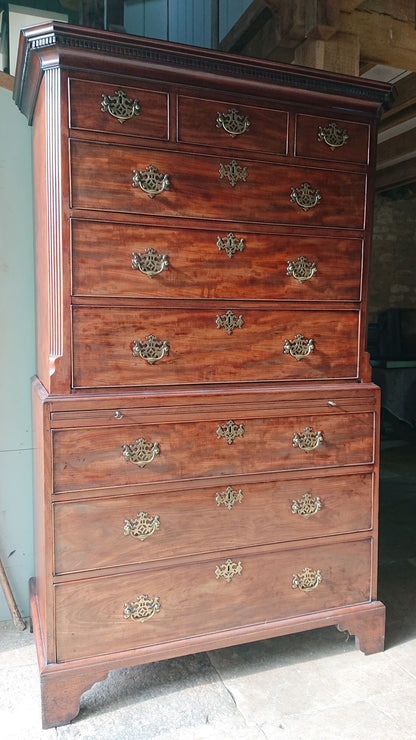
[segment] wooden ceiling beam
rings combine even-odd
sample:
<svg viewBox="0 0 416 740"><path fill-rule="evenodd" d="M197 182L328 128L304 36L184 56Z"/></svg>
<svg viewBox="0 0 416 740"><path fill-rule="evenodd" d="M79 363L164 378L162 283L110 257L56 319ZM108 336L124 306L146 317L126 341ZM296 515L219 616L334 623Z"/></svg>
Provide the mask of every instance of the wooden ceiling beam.
<svg viewBox="0 0 416 740"><path fill-rule="evenodd" d="M340 12L340 27L343 32L358 36L361 48L361 56L368 61L401 69L416 71L416 30L413 24L384 13L370 12L364 9L363 5L351 13Z"/></svg>

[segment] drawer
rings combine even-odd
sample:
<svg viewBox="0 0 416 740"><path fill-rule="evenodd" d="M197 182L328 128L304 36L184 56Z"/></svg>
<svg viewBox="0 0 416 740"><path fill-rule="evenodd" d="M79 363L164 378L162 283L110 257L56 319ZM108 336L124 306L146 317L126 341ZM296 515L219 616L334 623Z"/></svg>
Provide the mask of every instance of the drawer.
<svg viewBox="0 0 416 740"><path fill-rule="evenodd" d="M72 220L72 268L73 294L77 296L98 296L162 298L223 298L265 300L340 301L360 301L362 243L360 239L334 239L323 236L309 237L254 233L245 231L180 229L82 220Z"/></svg>
<svg viewBox="0 0 416 740"><path fill-rule="evenodd" d="M327 159L334 161L367 164L369 157L369 125L349 121L299 114L296 118L295 153L298 157Z"/></svg>
<svg viewBox="0 0 416 740"><path fill-rule="evenodd" d="M288 112L260 106L251 106L222 101L216 101L179 95L178 100L178 141L190 144L198 144L236 150L255 151L275 155L287 155L287 145Z"/></svg>
<svg viewBox="0 0 416 740"><path fill-rule="evenodd" d="M223 157L140 149L72 140L71 145L71 204L73 208L177 217L236 220L243 222L257 222L308 225L362 229L364 222L366 177L361 174L316 168L296 167L244 159L237 160L225 153ZM143 177L159 178L157 186L162 187L167 174L170 188L165 189L152 197L139 186L133 187L133 172L143 173ZM298 189L309 183L312 193L306 202L320 195L319 203L305 210L291 199L292 188ZM221 164L226 169L231 167L231 162L237 162L237 168L245 168L245 181L239 179L233 188L228 177L220 175ZM147 168L156 168L156 172Z"/></svg>
<svg viewBox="0 0 416 740"><path fill-rule="evenodd" d="M273 551L254 554L222 553L207 561L138 572L112 577L95 578L56 586L57 660L61 661L131 649L199 635L298 616L347 605L366 602L370 599L371 543L362 541L279 552ZM305 569L309 569L309 583L318 585L310 591L300 590L307 576ZM228 581L219 573L228 571L236 574ZM131 615L142 615L144 620L134 619Z"/></svg>
<svg viewBox="0 0 416 740"><path fill-rule="evenodd" d="M58 574L167 559L178 556L270 543L292 541L372 529L373 474L360 474L293 480L279 480L261 483L244 480L234 482L231 487L225 479L223 486L167 493L81 500L54 504L55 550L55 572Z"/></svg>
<svg viewBox="0 0 416 740"><path fill-rule="evenodd" d="M73 307L73 384L76 388L99 387L146 386L173 384L215 383L245 381L339 378L357 378L358 311L280 311L263 308L238 308L234 304L233 308L213 307L201 309L175 308ZM294 342L299 334L302 338L299 347Z"/></svg>
<svg viewBox="0 0 416 740"><path fill-rule="evenodd" d="M168 97L167 93L132 87L126 87L122 82L120 86L103 82L95 82L78 79L69 79L70 110L70 127L74 129L86 130L127 136L144 137L151 139L168 140Z"/></svg>
<svg viewBox="0 0 416 740"><path fill-rule="evenodd" d="M301 414L282 418L276 417L240 418L235 410L224 409L224 415L201 420L165 423L123 425L65 429L53 432L54 492L72 491L121 486L139 486L148 483L212 477L242 476L246 474L370 463L373 462L374 432L373 427L374 417L372 412L355 413ZM294 444L294 434L298 435L300 444L305 446L304 434L307 426L313 429L311 444L317 444L316 448L308 451Z"/></svg>

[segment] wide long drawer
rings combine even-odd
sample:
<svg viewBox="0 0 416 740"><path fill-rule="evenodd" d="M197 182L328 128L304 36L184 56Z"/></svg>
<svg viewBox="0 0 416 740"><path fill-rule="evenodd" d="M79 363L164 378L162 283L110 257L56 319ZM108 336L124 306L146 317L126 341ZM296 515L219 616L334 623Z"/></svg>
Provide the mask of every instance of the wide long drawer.
<svg viewBox="0 0 416 740"><path fill-rule="evenodd" d="M176 217L235 220L243 222L259 222L362 229L364 225L366 176L358 173L339 171L329 173L327 169L296 167L227 156L223 157L107 145L73 140L71 144L71 206L75 208Z"/></svg>
<svg viewBox="0 0 416 740"><path fill-rule="evenodd" d="M96 578L56 586L57 660L61 661L131 649L207 633L312 613L325 609L365 602L370 599L371 541L366 540L347 543L278 552L270 551L251 555L226 552L206 561L148 570L112 577Z"/></svg>
<svg viewBox="0 0 416 740"><path fill-rule="evenodd" d="M54 504L55 554L55 572L58 574L167 559L173 557L261 544L292 541L372 529L373 474L366 474L308 478L301 480L281 480L259 483L239 479L230 486L225 479L223 486L167 493L80 500Z"/></svg>
<svg viewBox="0 0 416 740"><path fill-rule="evenodd" d="M73 307L73 384L75 388L127 386L149 386L171 384L217 383L239 381L357 378L358 328L358 311L281 311L262 308L212 307L201 309L173 308Z"/></svg>
<svg viewBox="0 0 416 740"><path fill-rule="evenodd" d="M358 239L336 239L323 236L308 237L244 231L182 229L73 219L72 224L72 272L73 294L77 296L97 296L167 298L223 298L253 300L358 301L361 296L361 269L362 241Z"/></svg>
<svg viewBox="0 0 416 740"><path fill-rule="evenodd" d="M145 483L200 478L238 476L255 473L372 463L374 456L374 416L372 412L317 414L303 414L281 417L260 416L253 418L240 417L234 410L234 418L224 415L208 419L180 422L113 426L81 427L53 431L54 492L72 491L128 485L141 486Z"/></svg>

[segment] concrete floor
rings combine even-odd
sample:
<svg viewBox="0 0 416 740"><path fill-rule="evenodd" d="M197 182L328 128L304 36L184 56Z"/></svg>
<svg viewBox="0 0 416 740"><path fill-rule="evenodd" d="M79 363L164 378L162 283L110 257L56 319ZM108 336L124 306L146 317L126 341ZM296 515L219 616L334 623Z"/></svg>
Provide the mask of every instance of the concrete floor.
<svg viewBox="0 0 416 740"><path fill-rule="evenodd" d="M55 738L82 738L94 740L148 740L222 740L231 736L237 740L318 740L378 738L382 740L416 740L416 434L399 425L386 423L383 433L379 596L387 608L386 651L366 657L355 648L354 641L332 627L138 667L113 671L105 681L95 685L82 696L80 714L69 726L41 731L38 674L32 635L27 631L18 633L10 622L0 623L0 734L3 740L29 740Z"/></svg>

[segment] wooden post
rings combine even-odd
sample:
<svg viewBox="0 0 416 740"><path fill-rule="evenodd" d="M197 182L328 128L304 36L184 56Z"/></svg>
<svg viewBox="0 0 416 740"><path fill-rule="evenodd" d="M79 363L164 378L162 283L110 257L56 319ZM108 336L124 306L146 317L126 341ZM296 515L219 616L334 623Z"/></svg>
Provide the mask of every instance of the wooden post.
<svg viewBox="0 0 416 740"><path fill-rule="evenodd" d="M342 33L338 33L330 39L326 40L318 39L307 39L295 49L295 63L301 65L335 72L345 74L359 76L360 44L359 39L356 35Z"/></svg>

